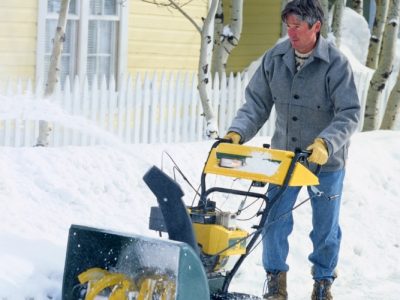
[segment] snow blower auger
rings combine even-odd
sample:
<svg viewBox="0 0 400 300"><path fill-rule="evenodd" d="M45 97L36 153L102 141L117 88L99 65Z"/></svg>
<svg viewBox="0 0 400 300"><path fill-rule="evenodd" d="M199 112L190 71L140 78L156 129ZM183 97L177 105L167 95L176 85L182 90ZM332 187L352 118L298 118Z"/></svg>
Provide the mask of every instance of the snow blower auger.
<svg viewBox="0 0 400 300"><path fill-rule="evenodd" d="M119 300L142 300L209 299L209 291L207 285L207 278L197 253L187 244L167 240L157 239L136 235L117 233L110 231L76 225L70 227L63 280L62 295L62 300L98 300L102 299ZM193 290L197 293L198 297L192 297ZM198 289L199 285L207 288Z"/></svg>
<svg viewBox="0 0 400 300"><path fill-rule="evenodd" d="M292 152L230 144L218 140L212 147L201 176L201 190L197 205L187 207L182 200L184 194L178 184L154 165L142 178L157 198L158 207L152 207L149 227L154 230L168 232L169 239L154 238L120 233L77 225L72 225L69 232L62 291L62 300L97 300L101 299L120 300L207 300L260 299L256 296L228 291L230 282L249 253L254 249L271 207L280 197L288 186L312 186L318 184L318 178L307 168L301 164L308 156L310 152L298 150ZM252 227L256 229L250 234L235 225L235 214L219 211L215 202L210 200L210 194L221 193L262 199L265 208L258 213L259 223ZM213 174L249 180L252 186L261 186L271 183L281 186L279 192L272 198L268 198L265 193L259 193L222 187L206 187L206 174ZM226 262L234 255L237 259L230 270L225 270Z"/></svg>

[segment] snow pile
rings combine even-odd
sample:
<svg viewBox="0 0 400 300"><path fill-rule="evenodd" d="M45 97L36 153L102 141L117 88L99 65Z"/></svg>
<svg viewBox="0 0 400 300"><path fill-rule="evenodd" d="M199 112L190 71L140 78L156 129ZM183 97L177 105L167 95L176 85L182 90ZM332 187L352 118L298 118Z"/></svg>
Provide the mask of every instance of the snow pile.
<svg viewBox="0 0 400 300"><path fill-rule="evenodd" d="M3 120L45 120L51 124L55 123L70 129L78 129L83 134L88 134L95 138L100 138L103 143L115 144L121 143L119 139L112 134L105 131L98 127L95 123L84 117L76 115L71 115L65 112L59 104L51 102L47 99L42 99L27 95L20 95L12 97L7 97L0 94L0 119Z"/></svg>
<svg viewBox="0 0 400 300"><path fill-rule="evenodd" d="M343 14L342 27L341 25L342 35L340 48L342 51L347 48L346 55L351 52L353 56L360 64L365 65L368 53L369 43L371 34L369 29L368 24L364 17L359 14L352 9L348 7L346 7ZM352 60L350 57L349 59L351 62ZM354 47L355 44L358 47Z"/></svg>

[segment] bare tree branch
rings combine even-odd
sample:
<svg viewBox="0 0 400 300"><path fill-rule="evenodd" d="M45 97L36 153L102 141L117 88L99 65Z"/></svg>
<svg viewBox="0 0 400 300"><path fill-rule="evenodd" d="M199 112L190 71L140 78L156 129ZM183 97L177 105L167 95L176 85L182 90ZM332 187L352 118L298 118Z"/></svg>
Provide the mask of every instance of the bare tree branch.
<svg viewBox="0 0 400 300"><path fill-rule="evenodd" d="M176 9L194 25L197 31L201 34L201 30L200 26L181 8L188 4L192 2L194 0L190 0L182 4L181 4L174 0L166 0L170 3L162 3L156 0L140 0L143 2L153 4L159 6L167 7L172 7L175 9Z"/></svg>
<svg viewBox="0 0 400 300"><path fill-rule="evenodd" d="M183 15L193 24L199 33L201 33L201 29L198 25L182 8L182 7L175 3L176 2L172 0L168 0L171 4L173 6ZM192 1L190 1L185 4L185 5L190 2Z"/></svg>

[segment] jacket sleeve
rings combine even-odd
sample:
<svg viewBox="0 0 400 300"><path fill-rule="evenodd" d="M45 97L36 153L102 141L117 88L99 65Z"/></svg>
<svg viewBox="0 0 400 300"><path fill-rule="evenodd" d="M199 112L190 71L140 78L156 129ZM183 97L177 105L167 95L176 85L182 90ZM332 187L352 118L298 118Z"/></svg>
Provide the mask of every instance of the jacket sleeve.
<svg viewBox="0 0 400 300"><path fill-rule="evenodd" d="M360 117L360 105L351 68L347 60L343 56L339 56L335 62L332 62L330 71L326 77L326 86L328 87L330 98L333 104L334 110L334 116L331 123L319 134L319 137L323 138L327 143L329 155L331 155L348 143L351 136L358 128Z"/></svg>
<svg viewBox="0 0 400 300"><path fill-rule="evenodd" d="M262 127L269 117L273 104L266 66L266 63L268 59L268 54L263 57L262 62L250 81L245 92L245 102L241 108L237 112L228 131L233 131L239 133L242 138L241 141L243 143L248 141L255 136L261 127Z"/></svg>

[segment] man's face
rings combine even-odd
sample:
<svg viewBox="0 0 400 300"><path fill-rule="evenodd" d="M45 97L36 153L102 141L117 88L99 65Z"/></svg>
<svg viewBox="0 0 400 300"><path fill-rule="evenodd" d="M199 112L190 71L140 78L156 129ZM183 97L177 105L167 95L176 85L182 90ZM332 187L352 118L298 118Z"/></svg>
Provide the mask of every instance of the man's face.
<svg viewBox="0 0 400 300"><path fill-rule="evenodd" d="M286 19L287 30L288 34L292 47L296 50L301 53L307 53L311 51L315 46L318 32L320 31L321 25L320 21L317 21L310 29L307 22L300 19L295 15L289 15Z"/></svg>

